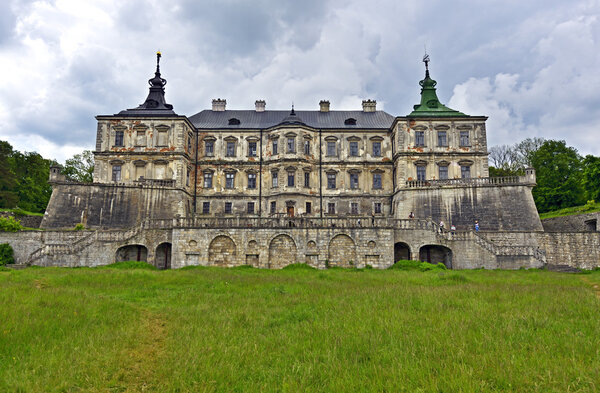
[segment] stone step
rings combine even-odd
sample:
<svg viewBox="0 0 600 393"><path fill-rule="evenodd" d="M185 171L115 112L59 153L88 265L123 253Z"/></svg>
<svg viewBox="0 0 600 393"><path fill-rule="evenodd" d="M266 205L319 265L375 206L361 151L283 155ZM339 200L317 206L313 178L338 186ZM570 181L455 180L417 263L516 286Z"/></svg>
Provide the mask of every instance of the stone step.
<svg viewBox="0 0 600 393"><path fill-rule="evenodd" d="M572 273L577 273L581 271L580 269L567 265L561 265L563 264L555 265L548 264L547 266L547 270L555 272Z"/></svg>
<svg viewBox="0 0 600 393"><path fill-rule="evenodd" d="M26 264L7 264L6 267L15 270L19 270L24 269L28 267Z"/></svg>

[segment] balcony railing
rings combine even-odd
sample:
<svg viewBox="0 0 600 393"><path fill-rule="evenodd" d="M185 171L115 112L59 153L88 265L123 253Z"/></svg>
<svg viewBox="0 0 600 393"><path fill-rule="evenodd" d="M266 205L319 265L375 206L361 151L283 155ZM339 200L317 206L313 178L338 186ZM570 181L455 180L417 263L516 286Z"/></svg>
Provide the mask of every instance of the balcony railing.
<svg viewBox="0 0 600 393"><path fill-rule="evenodd" d="M475 178L448 179L446 180L413 180L407 181L405 187L408 188L427 188L432 187L453 186L476 185L504 185L527 184L531 182L527 176L508 176L506 177L497 177Z"/></svg>
<svg viewBox="0 0 600 393"><path fill-rule="evenodd" d="M186 217L170 219L149 219L144 221L142 225L144 229L200 228L314 228L374 228L418 229L437 230L438 226L429 220L411 219L399 219L369 216L348 218L290 217L200 217Z"/></svg>

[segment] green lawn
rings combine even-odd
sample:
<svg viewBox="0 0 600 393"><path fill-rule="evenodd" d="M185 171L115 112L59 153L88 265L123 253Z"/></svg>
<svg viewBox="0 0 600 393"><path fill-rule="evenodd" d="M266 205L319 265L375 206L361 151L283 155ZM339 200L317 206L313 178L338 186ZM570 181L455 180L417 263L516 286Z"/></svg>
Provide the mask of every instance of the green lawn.
<svg viewBox="0 0 600 393"><path fill-rule="evenodd" d="M104 268L34 268L18 271L0 271L0 392L421 392L592 392L600 390L600 300L596 291L600 285L600 271L587 274L565 274L542 271L476 271L326 270L293 269L274 271L252 269L197 268L174 271Z"/></svg>
<svg viewBox="0 0 600 393"><path fill-rule="evenodd" d="M540 214L540 219L544 219L558 217L573 215L592 213L600 211L600 202L598 203L589 203L585 205L578 206L566 208L554 211L543 213Z"/></svg>

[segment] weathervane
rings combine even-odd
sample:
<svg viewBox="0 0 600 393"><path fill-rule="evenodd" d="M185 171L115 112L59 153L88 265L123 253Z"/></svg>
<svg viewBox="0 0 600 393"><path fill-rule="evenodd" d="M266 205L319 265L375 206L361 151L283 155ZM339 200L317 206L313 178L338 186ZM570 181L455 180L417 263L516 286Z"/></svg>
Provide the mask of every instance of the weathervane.
<svg viewBox="0 0 600 393"><path fill-rule="evenodd" d="M424 56L422 61L424 62L426 67L426 71L428 71L428 63L430 62L430 58L428 54L427 53L426 48L425 46Z"/></svg>

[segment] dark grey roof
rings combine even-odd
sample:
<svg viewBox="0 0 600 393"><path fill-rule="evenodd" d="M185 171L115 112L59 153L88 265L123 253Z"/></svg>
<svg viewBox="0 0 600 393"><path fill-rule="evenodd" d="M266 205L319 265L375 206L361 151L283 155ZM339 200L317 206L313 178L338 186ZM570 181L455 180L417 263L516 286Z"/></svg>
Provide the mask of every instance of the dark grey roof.
<svg viewBox="0 0 600 393"><path fill-rule="evenodd" d="M270 110L262 112L257 112L253 110L232 110L220 111L204 110L188 118L196 128L201 129L258 129L267 128L281 124L290 116L290 110ZM331 111L327 112L299 110L295 112L298 118L307 126L319 129L336 129L340 128L353 129L389 129L396 118L383 111L368 112L358 111ZM345 120L350 118L356 119L356 125L345 125ZM240 125L229 125L229 120L233 118L240 120Z"/></svg>

